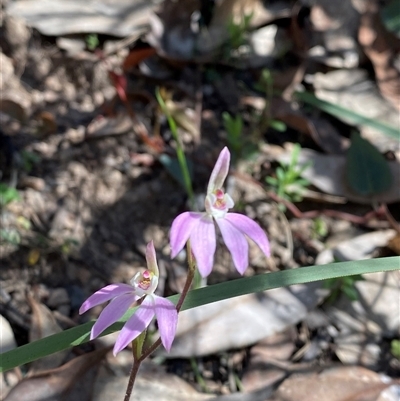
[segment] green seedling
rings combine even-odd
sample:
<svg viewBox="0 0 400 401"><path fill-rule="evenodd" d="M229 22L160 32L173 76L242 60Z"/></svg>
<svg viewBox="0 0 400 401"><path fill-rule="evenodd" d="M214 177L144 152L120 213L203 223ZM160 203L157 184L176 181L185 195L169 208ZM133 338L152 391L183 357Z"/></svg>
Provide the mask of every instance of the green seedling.
<svg viewBox="0 0 400 401"><path fill-rule="evenodd" d="M41 159L38 155L34 153L29 151L23 150L21 153L22 162L22 166L23 170L27 173L30 173L35 165L39 163Z"/></svg>
<svg viewBox="0 0 400 401"><path fill-rule="evenodd" d="M271 73L269 69L263 69L259 81L253 86L258 90L264 93L265 97L265 104L264 108L261 113L258 117L258 124L260 132L264 132L271 128L279 132L284 132L287 130L287 126L281 121L272 118L271 113L271 106L273 95L273 81Z"/></svg>
<svg viewBox="0 0 400 401"><path fill-rule="evenodd" d="M0 229L0 240L3 242L16 246L20 244L21 240L21 238L19 232L15 229Z"/></svg>
<svg viewBox="0 0 400 401"><path fill-rule="evenodd" d="M324 281L324 288L329 289L332 291L330 295L327 300L327 303L331 303L335 301L342 293L347 296L350 301L358 300L358 294L357 290L355 286L356 282L364 280L364 278L360 275L353 275L355 276L350 276L332 279L327 279L329 280Z"/></svg>
<svg viewBox="0 0 400 401"><path fill-rule="evenodd" d="M391 353L395 358L400 359L400 340L396 339L393 339L391 342Z"/></svg>
<svg viewBox="0 0 400 401"><path fill-rule="evenodd" d="M14 201L20 200L20 196L18 192L15 188L10 187L4 183L0 183L0 207L3 207L8 204Z"/></svg>
<svg viewBox="0 0 400 401"><path fill-rule="evenodd" d="M222 115L224 127L227 133L227 137L228 145L233 154L233 162L235 163L240 157L249 158L257 149L255 145L249 140L245 139L243 132L243 128L244 124L241 115L231 116L228 112L223 112Z"/></svg>
<svg viewBox="0 0 400 401"><path fill-rule="evenodd" d="M227 29L229 37L223 48L225 56L225 58L230 58L233 52L241 47L247 43L247 39L246 35L249 29L251 20L253 16L252 13L243 16L239 23L236 22L231 18L227 25Z"/></svg>
<svg viewBox="0 0 400 401"><path fill-rule="evenodd" d="M248 14L246 16L245 14L238 24L232 18L230 20L227 27L229 35L229 43L232 49L236 49L245 44L246 42L246 33L249 29L250 23L253 16L253 13Z"/></svg>
<svg viewBox="0 0 400 401"><path fill-rule="evenodd" d="M325 220L324 220L320 217L316 217L313 222L312 233L313 238L325 238L328 233L328 226Z"/></svg>
<svg viewBox="0 0 400 401"><path fill-rule="evenodd" d="M293 149L290 162L287 166L285 163L280 163L276 170L276 177L267 177L266 181L273 189L280 198L293 202L298 202L302 200L302 194L307 186L309 185L309 181L301 177L302 173L308 168L310 167L311 163L308 163L301 167L298 166L298 158L301 148L299 144L296 144ZM282 205L282 210L285 210L284 205Z"/></svg>
<svg viewBox="0 0 400 401"><path fill-rule="evenodd" d="M223 112L222 115L224 127L227 133L227 138L229 147L236 157L239 153L243 143L242 133L243 127L243 120L241 115L231 116L228 112Z"/></svg>
<svg viewBox="0 0 400 401"><path fill-rule="evenodd" d="M86 45L88 50L93 51L97 48L98 48L100 42L97 34L87 34L85 38Z"/></svg>

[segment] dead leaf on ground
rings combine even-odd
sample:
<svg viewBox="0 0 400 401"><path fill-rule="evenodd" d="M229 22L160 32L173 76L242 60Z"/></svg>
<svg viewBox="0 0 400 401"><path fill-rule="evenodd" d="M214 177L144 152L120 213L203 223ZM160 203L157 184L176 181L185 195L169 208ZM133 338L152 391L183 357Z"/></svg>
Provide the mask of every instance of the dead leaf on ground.
<svg viewBox="0 0 400 401"><path fill-rule="evenodd" d="M6 318L2 315L0 315L0 339L1 337L0 346L0 354L4 352L8 351L16 347L16 343L13 331L10 324Z"/></svg>
<svg viewBox="0 0 400 401"><path fill-rule="evenodd" d="M115 117L107 117L101 116L96 118L87 126L86 133L87 139L103 137L111 135L119 135L124 134L132 130L132 120L128 115L124 113L119 115Z"/></svg>
<svg viewBox="0 0 400 401"><path fill-rule="evenodd" d="M321 401L375 401L379 400L396 401L396 396L395 391L399 387L394 382L387 378L382 378L381 375L361 367L340 367L326 370L320 374L297 374L292 376L284 381L273 396L268 400L273 401ZM389 389L391 385L396 386L395 390Z"/></svg>
<svg viewBox="0 0 400 401"><path fill-rule="evenodd" d="M129 53L125 58L122 65L123 71L126 72L136 67L143 61L149 57L155 54L155 49L151 47L148 47L144 48L132 49Z"/></svg>
<svg viewBox="0 0 400 401"><path fill-rule="evenodd" d="M57 36L84 33L92 34L96 33L123 37L134 35L138 37L145 32L148 26L150 13L154 6L154 2L150 1L136 0L104 0L93 2L87 2L83 3L78 0L60 0L56 3L51 0L28 0L30 1L8 2L7 11L10 15L21 18L30 26L35 28L43 34L50 36Z"/></svg>
<svg viewBox="0 0 400 401"><path fill-rule="evenodd" d="M186 382L177 376L172 374L166 373L162 367L156 365L150 361L144 361L139 371L133 391L132 400L139 401L155 400L160 401L198 401L209 400L212 396L207 394L203 394L198 392ZM111 370L101 367L96 382L93 397L90 401L98 401L123 400L128 382L128 375L114 374ZM131 355L129 352L129 360L131 360Z"/></svg>
<svg viewBox="0 0 400 401"><path fill-rule="evenodd" d="M272 102L271 109L272 118L280 120L292 128L297 130L302 133L308 135L326 152L332 154L342 154L347 150L350 145L350 141L339 133L338 129L327 120L322 117L312 116L307 115L304 111L295 109L290 103L281 99L277 99Z"/></svg>
<svg viewBox="0 0 400 401"><path fill-rule="evenodd" d="M27 299L32 310L32 318L29 339L32 342L49 336L63 331L56 321L51 311L47 307L36 300L32 295L28 294ZM30 369L30 373L34 373L59 367L64 360L69 351L70 350L64 350L32 362Z"/></svg>
<svg viewBox="0 0 400 401"><path fill-rule="evenodd" d="M189 312L182 312L178 324L177 335L168 357L190 357L207 355L234 348L241 348L255 343L298 322L327 295L327 291L322 289L319 284L307 284L285 288L276 289L262 293L242 296L218 302L194 309Z"/></svg>
<svg viewBox="0 0 400 401"><path fill-rule="evenodd" d="M176 2L168 0L164 1L158 12L151 16L151 29L147 36L148 42L156 49L158 54L171 60L197 60L201 61L212 60L220 51L223 44L229 40L228 26L230 22L240 23L245 15L253 15L250 22L250 29L266 24L280 17L286 17L291 14L287 3L278 1L273 4L266 4L259 0L224 0L216 2L211 21L207 27L194 26L197 24L191 19L194 13L199 11L201 7L200 0L187 0ZM266 31L258 33L265 39L265 35L275 37L275 33ZM273 40L273 46L275 50L275 40Z"/></svg>
<svg viewBox="0 0 400 401"><path fill-rule="evenodd" d="M13 61L2 53L0 51L0 111L21 122L25 122L31 113L32 103L31 95L24 87L21 83L20 79L15 75L15 71Z"/></svg>
<svg viewBox="0 0 400 401"><path fill-rule="evenodd" d="M198 127L196 123L196 118L195 111L175 102L172 100L166 100L165 105L169 113L179 127L191 134L195 140L195 141L199 141L199 135L200 135Z"/></svg>
<svg viewBox="0 0 400 401"><path fill-rule="evenodd" d="M396 68L395 59L400 50L400 40L392 34L387 31L381 19L378 2L373 1L369 1L366 12L361 17L361 21L358 34L358 38L363 50L373 65L378 86L383 97L387 99L392 105L396 109L400 110L400 71Z"/></svg>
<svg viewBox="0 0 400 401"><path fill-rule="evenodd" d="M170 0L165 0L157 11L153 13L150 18L150 30L146 37L149 44L157 50L157 54L173 60L190 60L194 55L196 38L196 34L193 30L191 22L191 16L195 11L200 9L200 4L199 0L182 0L178 2Z"/></svg>
<svg viewBox="0 0 400 401"><path fill-rule="evenodd" d="M289 327L287 330L277 333L262 340L251 348L249 361L244 371L242 381L243 386L246 392L253 391L267 386L272 384L285 376L285 371L274 366L274 361L287 361L295 350L294 340L295 336L294 327Z"/></svg>
<svg viewBox="0 0 400 401"><path fill-rule="evenodd" d="M100 363L110 348L106 348L88 353L75 358L62 366L58 368L41 372L33 375L24 379L15 386L9 393L4 401L26 401L29 393L29 401L74 401L78 400L82 401L91 400L94 382Z"/></svg>
<svg viewBox="0 0 400 401"><path fill-rule="evenodd" d="M400 234L398 234L390 240L387 245L388 247L389 248L398 255L400 256Z"/></svg>
<svg viewBox="0 0 400 401"><path fill-rule="evenodd" d="M331 322L338 330L338 334L335 338L335 351L340 360L346 364L360 364L375 369L379 368L378 364L382 350L379 344L383 336L396 336L400 329L400 322L398 302L394 301L400 299L399 271L369 274L363 276L364 280L355 282L354 287L358 295L358 300L351 300L343 294L331 305L324 309ZM379 249L385 247L396 234L396 230L383 230L360 235L354 238L346 240L320 253L316 259L316 264L323 265L337 260L341 261L360 260L373 257Z"/></svg>
<svg viewBox="0 0 400 401"><path fill-rule="evenodd" d="M343 69L327 72L329 73L316 73L312 78L315 90L315 94L318 98L342 107L369 119L375 119L375 120L393 127L399 127L399 112L388 102L382 97L375 83L369 79L366 70L354 69L347 70ZM389 150L394 151L398 150L398 138L393 138L386 135L379 130L366 125L360 125L360 130L363 137L368 140L383 153ZM350 120L341 116L342 121L351 124L355 124Z"/></svg>
<svg viewBox="0 0 400 401"><path fill-rule="evenodd" d="M390 189L382 193L366 197L358 195L351 191L346 184L345 178L346 166L346 157L339 155L324 155L309 149L301 149L298 159L298 164L299 168L311 162L310 167L304 170L300 175L306 179L313 185L323 192L333 195L345 197L351 201L363 204L370 204L373 202L394 203L400 200L400 174L398 174L400 166L398 161L389 161L388 164L392 175L393 181ZM289 163L291 156L291 151L289 150L277 155L277 160L282 162Z"/></svg>
<svg viewBox="0 0 400 401"><path fill-rule="evenodd" d="M317 0L312 2L312 6L310 12L310 20L313 29L309 34L311 37L310 42L312 45L308 56L315 60L336 68L353 68L358 66L359 60L359 54L357 40L357 31L360 17L354 0L342 0L339 2L333 2L329 0ZM302 0L302 3L310 4L310 2Z"/></svg>

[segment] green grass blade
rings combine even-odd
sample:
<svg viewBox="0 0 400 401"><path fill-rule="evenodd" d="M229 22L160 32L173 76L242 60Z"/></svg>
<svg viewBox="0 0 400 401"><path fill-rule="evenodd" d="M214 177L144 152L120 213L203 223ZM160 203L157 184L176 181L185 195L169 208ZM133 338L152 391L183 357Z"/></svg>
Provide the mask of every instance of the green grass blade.
<svg viewBox="0 0 400 401"><path fill-rule="evenodd" d="M319 99L314 95L308 92L296 92L295 95L297 99L315 107L340 119L346 120L351 122L356 125L365 125L378 130L387 135L396 139L400 139L400 131L399 127L394 127L373 119L364 116L329 102Z"/></svg>
<svg viewBox="0 0 400 401"><path fill-rule="evenodd" d="M190 291L181 310L185 310L234 297L281 287L348 276L385 271L400 270L400 257L389 257L385 258L335 263L318 266L312 266L258 275L252 277L242 278ZM0 354L0 373L51 354L89 341L89 334L94 321L82 325L22 346L10 351ZM122 319L105 331L103 335L119 330L132 314L134 309L126 313ZM168 298L176 304L179 294Z"/></svg>

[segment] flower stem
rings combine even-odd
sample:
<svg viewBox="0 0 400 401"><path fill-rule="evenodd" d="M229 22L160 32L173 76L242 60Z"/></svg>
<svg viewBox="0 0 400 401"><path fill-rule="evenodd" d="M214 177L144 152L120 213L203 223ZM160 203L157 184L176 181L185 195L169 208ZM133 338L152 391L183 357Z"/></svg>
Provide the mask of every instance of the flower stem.
<svg viewBox="0 0 400 401"><path fill-rule="evenodd" d="M125 398L124 396L124 401L130 401L131 396L136 377L140 367L142 361L143 360L134 358L134 362L131 370L127 388L126 391Z"/></svg>
<svg viewBox="0 0 400 401"><path fill-rule="evenodd" d="M177 147L176 149L176 153L179 165L182 173L183 183L191 204L192 209L195 205L193 188L187 162L181 142L178 135L177 125L174 119L169 112L164 100L162 96L159 87L156 90L156 97L159 104L164 114L166 115L169 126L174 139L175 139Z"/></svg>

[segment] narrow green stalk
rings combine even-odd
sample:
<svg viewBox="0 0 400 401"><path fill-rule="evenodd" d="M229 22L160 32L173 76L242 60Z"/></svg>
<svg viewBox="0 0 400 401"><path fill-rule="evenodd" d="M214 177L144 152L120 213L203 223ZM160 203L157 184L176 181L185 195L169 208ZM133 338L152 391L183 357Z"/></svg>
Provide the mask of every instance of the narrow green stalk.
<svg viewBox="0 0 400 401"><path fill-rule="evenodd" d="M187 163L186 157L184 153L182 145L178 135L177 126L175 121L172 116L171 116L161 95L159 88L156 88L156 97L159 104L164 114L166 115L172 135L176 142L177 146L176 150L177 158L179 163L183 178L185 189L190 201L192 208L195 204L194 199L194 194L191 180Z"/></svg>
<svg viewBox="0 0 400 401"><path fill-rule="evenodd" d="M195 376L196 380L196 381L200 386L201 390L205 393L208 393L208 389L206 384L201 373L199 369L198 364L195 358L191 356L190 360L190 364Z"/></svg>

